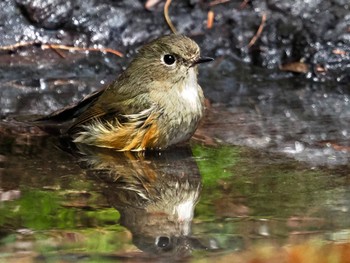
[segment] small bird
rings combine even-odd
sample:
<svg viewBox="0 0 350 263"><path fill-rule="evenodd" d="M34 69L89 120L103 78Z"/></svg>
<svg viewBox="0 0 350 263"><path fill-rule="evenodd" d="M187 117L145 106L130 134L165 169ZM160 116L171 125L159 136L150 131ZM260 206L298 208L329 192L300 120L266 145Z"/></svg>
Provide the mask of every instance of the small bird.
<svg viewBox="0 0 350 263"><path fill-rule="evenodd" d="M143 46L139 51L137 55L124 72L113 82L105 88L88 96L76 104L55 112L39 120L64 121L73 120L73 124L63 132L72 137L74 142L110 148L120 151L143 151L147 149L161 150L169 146L188 140L194 133L203 114L204 108L204 99L203 92L197 81L197 64L212 61L212 58L200 57L200 48L194 41L183 35L172 34L158 38Z"/></svg>

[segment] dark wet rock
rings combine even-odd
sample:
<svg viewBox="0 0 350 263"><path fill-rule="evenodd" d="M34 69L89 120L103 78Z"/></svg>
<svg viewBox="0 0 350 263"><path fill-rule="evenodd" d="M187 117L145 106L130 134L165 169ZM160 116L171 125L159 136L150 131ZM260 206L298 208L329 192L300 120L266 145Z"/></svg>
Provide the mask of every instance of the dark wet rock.
<svg viewBox="0 0 350 263"><path fill-rule="evenodd" d="M233 78L228 76L224 77L216 73L207 76L202 75L202 81L205 88L204 92L212 101L212 108L207 111L206 119L201 130L210 138L215 138L220 142L226 144L243 145L261 149L268 149L272 151L283 152L297 159L317 165L322 164L331 165L347 164L350 159L349 143L350 135L349 121L350 117L349 99L350 95L348 87L340 85L336 87L327 83L318 83L306 82L303 77L278 78L274 75L262 80L260 76L268 73L268 70L261 71L247 67L243 68L236 67L235 71L237 75ZM247 76L251 76L251 82L246 86Z"/></svg>
<svg viewBox="0 0 350 263"><path fill-rule="evenodd" d="M123 63L116 63L117 57L110 55L105 55L101 53L92 53L86 54L81 52L73 53L67 53L65 58L58 56L54 51L50 50L43 51L34 47L12 55L2 55L0 62L0 104L1 106L0 115L4 115L13 114L17 115L42 114L67 105L82 98L82 97L99 88L113 79L121 70Z"/></svg>
<svg viewBox="0 0 350 263"><path fill-rule="evenodd" d="M40 27L48 29L58 29L70 20L73 10L71 1L61 0L16 0L24 16L31 22Z"/></svg>

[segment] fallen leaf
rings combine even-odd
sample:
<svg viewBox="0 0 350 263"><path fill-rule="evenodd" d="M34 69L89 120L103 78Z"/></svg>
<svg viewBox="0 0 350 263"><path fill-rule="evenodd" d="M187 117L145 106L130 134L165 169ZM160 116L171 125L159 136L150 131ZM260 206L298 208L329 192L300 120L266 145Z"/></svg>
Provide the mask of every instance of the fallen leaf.
<svg viewBox="0 0 350 263"><path fill-rule="evenodd" d="M283 71L288 71L298 73L307 73L309 71L309 67L308 64L301 62L293 62L285 64L284 64L280 66L280 69Z"/></svg>

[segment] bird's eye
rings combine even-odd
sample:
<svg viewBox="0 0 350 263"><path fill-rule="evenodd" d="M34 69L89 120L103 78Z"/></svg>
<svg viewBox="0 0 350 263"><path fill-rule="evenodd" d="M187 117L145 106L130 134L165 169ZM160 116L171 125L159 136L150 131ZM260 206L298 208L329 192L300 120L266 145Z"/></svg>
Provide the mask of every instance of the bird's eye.
<svg viewBox="0 0 350 263"><path fill-rule="evenodd" d="M174 55L169 54L165 54L167 55L164 55L163 59L165 64L167 65L171 65L175 63L176 60Z"/></svg>
<svg viewBox="0 0 350 263"><path fill-rule="evenodd" d="M160 236L156 238L156 245L161 248L165 248L169 246L170 242L170 238L165 236Z"/></svg>

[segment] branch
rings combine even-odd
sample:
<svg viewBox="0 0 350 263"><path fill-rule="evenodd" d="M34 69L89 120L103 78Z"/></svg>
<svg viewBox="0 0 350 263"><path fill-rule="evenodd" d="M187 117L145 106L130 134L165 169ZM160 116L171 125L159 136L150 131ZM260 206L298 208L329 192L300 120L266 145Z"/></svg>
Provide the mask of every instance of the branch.
<svg viewBox="0 0 350 263"><path fill-rule="evenodd" d="M169 27L174 34L178 33L177 32L177 31L174 25L173 25L169 16L169 7L171 3L172 0L166 0L166 2L164 8L164 17Z"/></svg>

